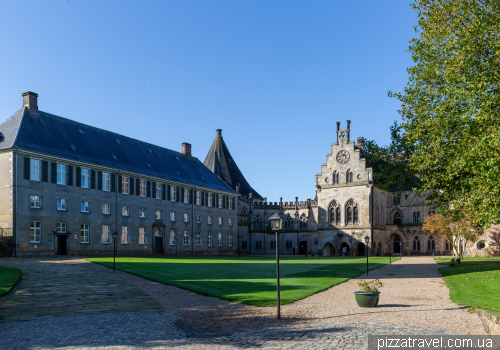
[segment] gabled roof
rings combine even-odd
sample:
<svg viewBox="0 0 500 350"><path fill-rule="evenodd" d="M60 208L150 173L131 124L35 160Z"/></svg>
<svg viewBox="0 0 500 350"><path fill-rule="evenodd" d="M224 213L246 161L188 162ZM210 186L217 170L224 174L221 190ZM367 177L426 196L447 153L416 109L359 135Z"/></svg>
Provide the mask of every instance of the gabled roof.
<svg viewBox="0 0 500 350"><path fill-rule="evenodd" d="M236 190L237 185L239 188L239 193L247 197L251 192L253 198L259 199L263 199L249 184L239 169L236 163L232 157L221 135L221 130L217 128L215 139L204 161L205 166L220 178L233 189Z"/></svg>
<svg viewBox="0 0 500 350"><path fill-rule="evenodd" d="M80 123L41 111L37 114L30 113L28 109L24 107L0 126L0 132L4 134L4 140L0 142L0 150L15 147L20 149L102 166L164 179L220 191L236 193L196 158L164 148Z"/></svg>

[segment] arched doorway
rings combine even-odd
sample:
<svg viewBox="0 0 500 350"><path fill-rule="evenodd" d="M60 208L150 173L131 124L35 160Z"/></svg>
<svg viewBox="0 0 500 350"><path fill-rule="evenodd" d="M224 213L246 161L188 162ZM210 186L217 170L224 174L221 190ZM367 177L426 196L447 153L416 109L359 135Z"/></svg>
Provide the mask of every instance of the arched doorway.
<svg viewBox="0 0 500 350"><path fill-rule="evenodd" d="M356 256L365 256L365 244L360 242L359 242L356 247Z"/></svg>
<svg viewBox="0 0 500 350"><path fill-rule="evenodd" d="M377 255L380 256L382 255L382 245L379 241L377 251Z"/></svg>
<svg viewBox="0 0 500 350"><path fill-rule="evenodd" d="M348 256L352 255L350 253L350 248L348 244L344 242L342 244L341 242L340 249L340 254L343 255L344 249L345 246L346 250L346 254L344 255Z"/></svg>
<svg viewBox="0 0 500 350"><path fill-rule="evenodd" d="M155 229L155 235L154 250L155 254L162 254L163 252L163 232L161 229L157 229L156 231Z"/></svg>
<svg viewBox="0 0 500 350"><path fill-rule="evenodd" d="M400 254L401 252L401 248L402 244L401 237L398 235L394 235L392 240L393 244L392 243L393 247L392 252L396 254Z"/></svg>
<svg viewBox="0 0 500 350"><path fill-rule="evenodd" d="M334 252L334 248L332 244L331 243L327 243L324 245L323 252L323 256L332 256Z"/></svg>
<svg viewBox="0 0 500 350"><path fill-rule="evenodd" d="M307 254L307 241L300 241L299 244L299 254L305 254L303 255Z"/></svg>

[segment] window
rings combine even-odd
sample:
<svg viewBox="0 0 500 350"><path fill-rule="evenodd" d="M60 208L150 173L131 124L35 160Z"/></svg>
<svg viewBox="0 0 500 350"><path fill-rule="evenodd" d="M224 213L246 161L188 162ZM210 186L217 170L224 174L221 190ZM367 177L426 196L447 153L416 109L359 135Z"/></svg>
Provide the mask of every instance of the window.
<svg viewBox="0 0 500 350"><path fill-rule="evenodd" d="M346 202L346 210L345 208L346 214L346 225L352 225L357 224L359 220L358 215L358 204L352 199L351 199Z"/></svg>
<svg viewBox="0 0 500 350"><path fill-rule="evenodd" d="M66 185L66 165L58 164L57 165L57 184Z"/></svg>
<svg viewBox="0 0 500 350"><path fill-rule="evenodd" d="M308 219L306 215L304 214L302 214L300 218L300 228L302 229L306 229L308 225L307 226Z"/></svg>
<svg viewBox="0 0 500 350"><path fill-rule="evenodd" d="M141 218L145 218L146 216L146 208L140 208L139 211L139 217Z"/></svg>
<svg viewBox="0 0 500 350"><path fill-rule="evenodd" d="M451 250L450 247L450 243L447 239L445 242L445 250Z"/></svg>
<svg viewBox="0 0 500 350"><path fill-rule="evenodd" d="M184 222L189 222L189 214L185 213L184 214Z"/></svg>
<svg viewBox="0 0 500 350"><path fill-rule="evenodd" d="M257 214L254 218L253 223L253 228L255 229L259 229L263 228L263 224L262 219L260 215L261 214Z"/></svg>
<svg viewBox="0 0 500 350"><path fill-rule="evenodd" d="M201 205L201 191L196 191L196 205Z"/></svg>
<svg viewBox="0 0 500 350"><path fill-rule="evenodd" d="M33 208L41 208L41 197L39 196L30 196L30 207Z"/></svg>
<svg viewBox="0 0 500 350"><path fill-rule="evenodd" d="M218 236L218 246L222 246L223 244L223 238L222 233L219 233Z"/></svg>
<svg viewBox="0 0 500 350"><path fill-rule="evenodd" d="M171 221L175 221L176 219L175 214L176 213L171 211L170 214L170 219Z"/></svg>
<svg viewBox="0 0 500 350"><path fill-rule="evenodd" d="M233 223L232 218L228 218L228 226L233 226Z"/></svg>
<svg viewBox="0 0 500 350"><path fill-rule="evenodd" d="M416 251L420 251L421 247L420 242L420 240L418 236L415 236L413 242L413 250Z"/></svg>
<svg viewBox="0 0 500 350"><path fill-rule="evenodd" d="M289 241L289 240L285 242L286 248L286 250L292 250L292 241Z"/></svg>
<svg viewBox="0 0 500 350"><path fill-rule="evenodd" d="M162 210L156 210L155 213L155 217L156 219L160 219L162 218L161 211Z"/></svg>
<svg viewBox="0 0 500 350"><path fill-rule="evenodd" d="M274 249L275 251L276 247L276 241L270 241L270 249Z"/></svg>
<svg viewBox="0 0 500 350"><path fill-rule="evenodd" d="M341 214L340 203L335 200L330 204L329 209L330 221L331 225L340 225L341 221Z"/></svg>
<svg viewBox="0 0 500 350"><path fill-rule="evenodd" d="M349 170L346 173L346 183L352 183L353 181L353 172Z"/></svg>
<svg viewBox="0 0 500 350"><path fill-rule="evenodd" d="M183 238L183 244L184 246L188 246L189 244L189 231L184 231Z"/></svg>
<svg viewBox="0 0 500 350"><path fill-rule="evenodd" d="M91 170L82 168L81 171L81 187L84 188L89 188L90 186L90 171Z"/></svg>
<svg viewBox="0 0 500 350"><path fill-rule="evenodd" d="M201 232L196 232L196 246L200 246L202 245L201 236Z"/></svg>
<svg viewBox="0 0 500 350"><path fill-rule="evenodd" d="M245 207L243 207L240 212L239 217L240 222L247 222L248 220L248 215L247 208Z"/></svg>
<svg viewBox="0 0 500 350"><path fill-rule="evenodd" d="M41 238L41 222L37 221L31 221L30 224L30 242L35 243L39 243Z"/></svg>
<svg viewBox="0 0 500 350"><path fill-rule="evenodd" d="M41 179L41 162L40 160L30 159L30 180L35 181L40 181Z"/></svg>
<svg viewBox="0 0 500 350"><path fill-rule="evenodd" d="M110 226L108 225L103 225L102 228L102 243L110 243Z"/></svg>
<svg viewBox="0 0 500 350"><path fill-rule="evenodd" d="M401 204L400 198L401 199L399 196L395 196L394 199L394 203L392 204L399 205Z"/></svg>
<svg viewBox="0 0 500 350"><path fill-rule="evenodd" d="M80 243L89 243L90 225L88 224L81 224L80 237Z"/></svg>
<svg viewBox="0 0 500 350"><path fill-rule="evenodd" d="M188 189L184 189L184 195L183 202L186 204L190 203L189 202L189 196L190 190Z"/></svg>
<svg viewBox="0 0 500 350"><path fill-rule="evenodd" d="M128 227L126 226L122 226L122 230L121 243L124 244L129 244L129 237L128 232L129 234Z"/></svg>
<svg viewBox="0 0 500 350"><path fill-rule="evenodd" d="M294 223L292 218L291 218L289 214L288 213L285 219L284 226L285 229L293 229L293 223Z"/></svg>
<svg viewBox="0 0 500 350"><path fill-rule="evenodd" d="M261 250L262 248L262 241L255 241L255 249L257 250Z"/></svg>
<svg viewBox="0 0 500 350"><path fill-rule="evenodd" d="M213 207L213 194L211 193L209 194L208 195L208 207Z"/></svg>
<svg viewBox="0 0 500 350"><path fill-rule="evenodd" d="M228 209L231 210L233 210L234 204L234 198L230 198L229 201Z"/></svg>
<svg viewBox="0 0 500 350"><path fill-rule="evenodd" d="M428 245L427 250L434 251L435 251L435 240L433 236L429 236L428 241Z"/></svg>
<svg viewBox="0 0 500 350"><path fill-rule="evenodd" d="M176 245L176 243L175 230L170 230L170 232L169 241L170 245Z"/></svg>
<svg viewBox="0 0 500 350"><path fill-rule="evenodd" d="M207 244L208 246L212 246L213 244L213 234L214 233L210 232L208 234L208 240Z"/></svg>
<svg viewBox="0 0 500 350"><path fill-rule="evenodd" d="M130 181L129 177L125 176L123 176L122 179L122 185L121 183L122 189L122 193L125 194L129 194L129 181Z"/></svg>
<svg viewBox="0 0 500 350"><path fill-rule="evenodd" d="M196 218L196 223L201 223L202 221L202 216L201 215L197 215Z"/></svg>
<svg viewBox="0 0 500 350"><path fill-rule="evenodd" d="M66 223L62 222L57 222L56 225L56 229L58 233L66 233L66 229L67 229Z"/></svg>
<svg viewBox="0 0 500 350"><path fill-rule="evenodd" d="M63 198L58 198L57 201L57 210L66 210L67 204L67 200Z"/></svg>
<svg viewBox="0 0 500 350"><path fill-rule="evenodd" d="M401 214L400 212L396 212L393 217L393 224L396 225L400 226L402 223L402 219Z"/></svg>
<svg viewBox="0 0 500 350"><path fill-rule="evenodd" d="M102 214L110 214L110 209L111 205L109 204L102 204Z"/></svg>
<svg viewBox="0 0 500 350"><path fill-rule="evenodd" d="M139 184L139 195L143 197L147 196L146 195L146 180L140 179Z"/></svg>
<svg viewBox="0 0 500 350"><path fill-rule="evenodd" d="M420 221L420 213L419 211L415 211L414 213L413 211L413 223L419 223Z"/></svg>
<svg viewBox="0 0 500 350"><path fill-rule="evenodd" d="M103 173L102 176L102 190L105 191L110 191L110 174L107 173Z"/></svg>
<svg viewBox="0 0 500 350"><path fill-rule="evenodd" d="M228 246L232 246L233 244L233 234L231 233L229 233L228 240Z"/></svg>
<svg viewBox="0 0 500 350"><path fill-rule="evenodd" d="M139 244L146 244L145 232L145 228L141 227L140 229L139 227Z"/></svg>
<svg viewBox="0 0 500 350"><path fill-rule="evenodd" d="M162 197L162 185L161 183L157 183L156 185L155 194L156 199L161 199Z"/></svg>
<svg viewBox="0 0 500 350"><path fill-rule="evenodd" d="M223 208L224 195L223 197L223 195L219 195L218 204L218 208Z"/></svg>
<svg viewBox="0 0 500 350"><path fill-rule="evenodd" d="M128 206L124 206L126 205L122 206L122 216L129 216L130 214L130 207Z"/></svg>
<svg viewBox="0 0 500 350"><path fill-rule="evenodd" d="M208 216L208 223L210 226L213 222L213 217L212 216Z"/></svg>
<svg viewBox="0 0 500 350"><path fill-rule="evenodd" d="M177 200L176 199L176 187L172 186L171 187L170 196L170 200L173 201Z"/></svg>
<svg viewBox="0 0 500 350"><path fill-rule="evenodd" d="M247 250L248 248L248 241L241 241L241 249L243 250Z"/></svg>
<svg viewBox="0 0 500 350"><path fill-rule="evenodd" d="M90 210L89 206L89 202L87 201L81 201L81 212L86 212L87 214Z"/></svg>
<svg viewBox="0 0 500 350"><path fill-rule="evenodd" d="M223 224L223 218L222 217L218 217L218 222L219 226L222 226Z"/></svg>
<svg viewBox="0 0 500 350"><path fill-rule="evenodd" d="M332 176L332 184L338 184L339 182L339 173L336 171L335 170Z"/></svg>

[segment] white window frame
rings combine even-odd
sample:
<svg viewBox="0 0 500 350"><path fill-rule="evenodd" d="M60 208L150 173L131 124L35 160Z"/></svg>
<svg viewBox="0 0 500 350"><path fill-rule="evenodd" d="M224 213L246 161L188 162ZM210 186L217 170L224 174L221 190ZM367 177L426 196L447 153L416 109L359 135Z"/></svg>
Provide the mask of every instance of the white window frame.
<svg viewBox="0 0 500 350"><path fill-rule="evenodd" d="M122 226L122 230L121 241L122 244L129 244L129 233L128 226Z"/></svg>
<svg viewBox="0 0 500 350"><path fill-rule="evenodd" d="M130 178L127 176L122 176L122 182L121 187L122 185L122 189L121 193L124 194L129 194L130 192Z"/></svg>
<svg viewBox="0 0 500 350"><path fill-rule="evenodd" d="M219 195L219 199L218 208L221 209L223 208L224 196L225 195Z"/></svg>
<svg viewBox="0 0 500 350"><path fill-rule="evenodd" d="M155 194L155 198L157 199L161 199L162 197L162 184L160 183L156 183Z"/></svg>
<svg viewBox="0 0 500 350"><path fill-rule="evenodd" d="M212 216L208 216L208 225L212 225L213 223L213 217Z"/></svg>
<svg viewBox="0 0 500 350"><path fill-rule="evenodd" d="M103 203L102 206L102 214L106 215L110 215L111 213L111 204L105 203Z"/></svg>
<svg viewBox="0 0 500 350"><path fill-rule="evenodd" d="M233 207L234 197L230 197L232 198L229 198L228 208L229 210L233 210Z"/></svg>
<svg viewBox="0 0 500 350"><path fill-rule="evenodd" d="M108 225L102 225L101 243L108 244L110 243L110 226Z"/></svg>
<svg viewBox="0 0 500 350"><path fill-rule="evenodd" d="M122 216L126 216L126 217L130 216L130 207L126 205L122 205Z"/></svg>
<svg viewBox="0 0 500 350"><path fill-rule="evenodd" d="M232 246L233 244L233 234L231 233L229 233L228 238L228 246Z"/></svg>
<svg viewBox="0 0 500 350"><path fill-rule="evenodd" d="M183 203L185 204L189 204L189 198L190 190L186 188L184 190L184 194Z"/></svg>
<svg viewBox="0 0 500 350"><path fill-rule="evenodd" d="M218 237L218 245L219 247L223 246L223 236L222 232L219 232Z"/></svg>
<svg viewBox="0 0 500 350"><path fill-rule="evenodd" d="M185 246L189 246L189 231L187 230L185 230L183 234L183 245Z"/></svg>
<svg viewBox="0 0 500 350"><path fill-rule="evenodd" d="M37 208L37 209L41 208L41 196L35 195L30 195L30 208Z"/></svg>
<svg viewBox="0 0 500 350"><path fill-rule="evenodd" d="M57 222L56 225L56 232L59 233L66 233L67 231L67 224L64 222Z"/></svg>
<svg viewBox="0 0 500 350"><path fill-rule="evenodd" d="M146 229L144 227L140 227L139 230L139 244L144 245L146 244Z"/></svg>
<svg viewBox="0 0 500 350"><path fill-rule="evenodd" d="M105 191L110 191L110 174L108 173L102 173L102 190Z"/></svg>
<svg viewBox="0 0 500 350"><path fill-rule="evenodd" d="M221 226L223 225L223 218L222 217L218 217L218 225Z"/></svg>
<svg viewBox="0 0 500 350"><path fill-rule="evenodd" d="M171 229L169 235L169 243L171 246L175 246L176 245L176 241L175 230Z"/></svg>
<svg viewBox="0 0 500 350"><path fill-rule="evenodd" d="M170 221L176 221L176 218L175 213L176 212L172 211L170 213Z"/></svg>
<svg viewBox="0 0 500 350"><path fill-rule="evenodd" d="M196 246L201 246L202 244L201 236L201 232L196 232Z"/></svg>
<svg viewBox="0 0 500 350"><path fill-rule="evenodd" d="M139 182L139 196L144 197L146 197L146 180L142 179L140 179Z"/></svg>
<svg viewBox="0 0 500 350"><path fill-rule="evenodd" d="M81 188L90 188L90 169L85 168L81 168Z"/></svg>
<svg viewBox="0 0 500 350"><path fill-rule="evenodd" d="M162 214L161 209L160 211L159 209L155 211L155 219L157 219L161 220L162 216Z"/></svg>
<svg viewBox="0 0 500 350"><path fill-rule="evenodd" d="M81 201L81 212L84 213L89 213L90 211L90 202L86 201ZM87 210L84 209L86 208Z"/></svg>
<svg viewBox="0 0 500 350"><path fill-rule="evenodd" d="M147 212L146 208L139 208L139 217L142 218L146 218Z"/></svg>
<svg viewBox="0 0 500 350"><path fill-rule="evenodd" d="M40 243L41 239L41 222L39 221L30 221L30 243Z"/></svg>
<svg viewBox="0 0 500 350"><path fill-rule="evenodd" d="M175 202L176 194L176 188L175 186L171 186L170 189L171 189L170 192L170 201Z"/></svg>
<svg viewBox="0 0 500 350"><path fill-rule="evenodd" d="M33 181L41 181L41 173L42 161L38 159L31 159L30 157L30 180Z"/></svg>
<svg viewBox="0 0 500 350"><path fill-rule="evenodd" d="M57 174L57 178L56 183L60 185L66 185L66 180L67 178L66 173L67 169L66 165L62 164L56 164Z"/></svg>
<svg viewBox="0 0 500 350"><path fill-rule="evenodd" d="M184 213L184 221L185 223L189 222L189 214L188 213Z"/></svg>
<svg viewBox="0 0 500 350"><path fill-rule="evenodd" d="M90 242L90 224L81 224L80 231L80 244L89 244Z"/></svg>
<svg viewBox="0 0 500 350"><path fill-rule="evenodd" d="M66 211L67 209L67 199L63 198L57 198L56 201L56 209L59 211Z"/></svg>
<svg viewBox="0 0 500 350"><path fill-rule="evenodd" d="M196 223L201 223L202 221L202 215L198 214L196 217Z"/></svg>
<svg viewBox="0 0 500 350"><path fill-rule="evenodd" d="M228 226L233 226L233 223L232 218L228 218Z"/></svg>
<svg viewBox="0 0 500 350"><path fill-rule="evenodd" d="M208 238L207 245L209 246L213 246L213 232L208 232Z"/></svg>
<svg viewBox="0 0 500 350"><path fill-rule="evenodd" d="M201 205L201 191L196 191L196 205L199 205L197 206Z"/></svg>
<svg viewBox="0 0 500 350"><path fill-rule="evenodd" d="M213 195L214 194L210 193L208 195L208 207L213 207Z"/></svg>

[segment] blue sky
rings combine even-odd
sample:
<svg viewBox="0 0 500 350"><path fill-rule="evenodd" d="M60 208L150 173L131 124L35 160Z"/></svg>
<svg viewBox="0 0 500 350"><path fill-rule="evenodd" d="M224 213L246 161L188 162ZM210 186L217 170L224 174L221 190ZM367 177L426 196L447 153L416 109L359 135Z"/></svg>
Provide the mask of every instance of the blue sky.
<svg viewBox="0 0 500 350"><path fill-rule="evenodd" d="M193 144L193 155L203 161L215 136L215 129L220 128L233 157L251 185L270 201L314 198L315 177L335 141L336 121L351 120L351 138L362 136L386 145L390 141L389 127L398 117L398 101L387 97L387 90L401 91L407 82L406 68L412 64L410 55L406 52L417 18L406 0L354 1L103 1L78 0L50 1L0 1L0 123L22 107L21 93L30 90L38 93L40 110L179 151L183 141Z"/></svg>

